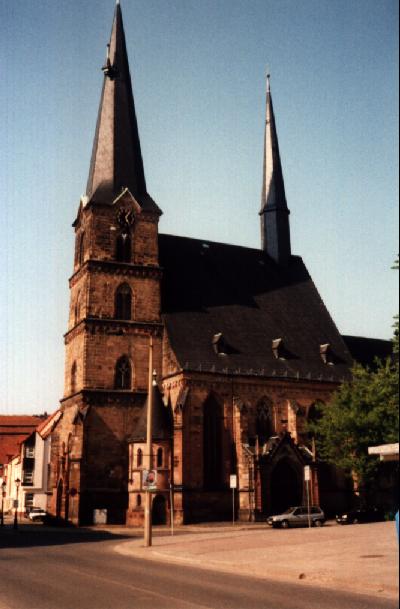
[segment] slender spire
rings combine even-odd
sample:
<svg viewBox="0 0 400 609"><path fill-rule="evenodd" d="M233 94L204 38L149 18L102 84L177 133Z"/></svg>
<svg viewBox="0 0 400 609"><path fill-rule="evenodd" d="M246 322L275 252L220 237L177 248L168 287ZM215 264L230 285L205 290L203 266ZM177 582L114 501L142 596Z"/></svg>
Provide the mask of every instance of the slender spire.
<svg viewBox="0 0 400 609"><path fill-rule="evenodd" d="M146 198L147 192L133 95L120 2L117 0L115 10L110 40L107 46L106 62L102 69L104 73L104 80L99 109L87 187L87 198L100 202L111 203L121 192L123 188L128 188L137 199Z"/></svg>
<svg viewBox="0 0 400 609"><path fill-rule="evenodd" d="M278 264L286 264L291 256L289 220L289 210L287 206L282 169L274 114L270 86L270 75L267 73L266 96L266 115L264 149L263 179L261 209L260 213L261 219L262 247Z"/></svg>

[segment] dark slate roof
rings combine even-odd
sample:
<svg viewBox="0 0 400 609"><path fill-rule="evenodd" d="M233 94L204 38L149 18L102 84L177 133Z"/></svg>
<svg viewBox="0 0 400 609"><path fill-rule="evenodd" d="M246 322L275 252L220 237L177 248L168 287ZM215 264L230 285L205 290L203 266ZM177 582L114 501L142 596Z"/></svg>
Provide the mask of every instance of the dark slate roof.
<svg viewBox="0 0 400 609"><path fill-rule="evenodd" d="M154 391L153 406L152 436L153 440L166 440L171 438L172 432L172 414L170 406L165 406L162 400L162 397L157 386ZM130 437L129 441L134 442L142 442L146 441L147 431L147 413L148 401L147 398L143 407L136 425L134 434Z"/></svg>
<svg viewBox="0 0 400 609"><path fill-rule="evenodd" d="M269 76L268 81L266 103L265 143L264 150L263 177L263 183L261 203L261 211L269 208L276 209L278 208L287 209L287 205L285 191L279 148L272 98L269 85Z"/></svg>
<svg viewBox="0 0 400 609"><path fill-rule="evenodd" d="M343 335L342 337L350 352L354 360L364 366L375 368L375 359L384 360L393 355L393 345L392 341L379 339Z"/></svg>
<svg viewBox="0 0 400 609"><path fill-rule="evenodd" d="M127 187L144 210L160 213L159 208L147 192L139 135L124 31L121 8L117 3L115 11L109 46L109 57L104 68L104 81L101 95L86 192L88 199L94 202L111 203Z"/></svg>
<svg viewBox="0 0 400 609"><path fill-rule="evenodd" d="M235 374L253 374L270 377L300 378L338 382L348 377L352 358L314 285L301 258L293 256L287 267L280 267L262 250L167 235L159 235L160 264L163 269L162 292L162 310L170 342L181 367L186 369ZM320 345L330 343L331 353L334 365L326 365L320 357ZM275 359L272 349L272 340L283 338L284 360ZM217 355L212 337L221 332L227 355Z"/></svg>

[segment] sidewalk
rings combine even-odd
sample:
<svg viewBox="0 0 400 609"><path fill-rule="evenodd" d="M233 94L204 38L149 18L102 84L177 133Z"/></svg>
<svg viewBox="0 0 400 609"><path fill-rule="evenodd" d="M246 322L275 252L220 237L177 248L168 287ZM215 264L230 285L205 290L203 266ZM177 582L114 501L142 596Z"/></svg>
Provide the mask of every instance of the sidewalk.
<svg viewBox="0 0 400 609"><path fill-rule="evenodd" d="M169 536L166 530L157 529L153 530L153 546L145 549L142 536L116 545L115 550L124 555L143 559L158 560L219 571L233 572L241 575L289 582L343 590L389 598L398 598L398 544L395 532L395 524L390 522L343 526L328 522L323 528L278 530L259 524L212 525L186 526L176 529L174 536Z"/></svg>

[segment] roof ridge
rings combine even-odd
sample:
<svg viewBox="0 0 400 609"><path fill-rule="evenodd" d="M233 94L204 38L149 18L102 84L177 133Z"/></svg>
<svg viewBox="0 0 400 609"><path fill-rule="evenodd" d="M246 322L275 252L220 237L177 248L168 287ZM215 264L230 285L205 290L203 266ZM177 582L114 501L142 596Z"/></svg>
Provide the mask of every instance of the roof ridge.
<svg viewBox="0 0 400 609"><path fill-rule="evenodd" d="M268 255L269 259L271 257L263 250L258 247L252 247L244 245L228 243L220 241L215 241L211 240L192 237L182 235L178 235L166 233L159 233L159 237L163 237L179 239L195 242L221 246L228 247L240 248L246 250L257 252L263 255ZM298 255L292 255L292 258L298 259L302 260L302 257ZM270 261L273 261L272 257Z"/></svg>

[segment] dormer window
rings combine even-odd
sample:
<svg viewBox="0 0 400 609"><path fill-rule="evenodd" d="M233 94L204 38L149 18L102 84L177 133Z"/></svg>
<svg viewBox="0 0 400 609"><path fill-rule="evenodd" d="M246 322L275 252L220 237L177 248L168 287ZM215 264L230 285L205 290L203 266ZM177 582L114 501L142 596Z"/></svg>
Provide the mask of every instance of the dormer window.
<svg viewBox="0 0 400 609"><path fill-rule="evenodd" d="M273 355L275 359L281 359L281 360L285 359L284 355L283 340L282 338L278 338L273 340L272 341L272 349Z"/></svg>
<svg viewBox="0 0 400 609"><path fill-rule="evenodd" d="M329 343L325 343L327 344L321 344L320 347L320 354L321 358L324 363L324 364L333 366L334 364L333 359L333 355L331 349L331 347Z"/></svg>
<svg viewBox="0 0 400 609"><path fill-rule="evenodd" d="M213 336L212 343L214 351L217 355L226 355L227 353L226 343L222 334L223 333L218 333Z"/></svg>

